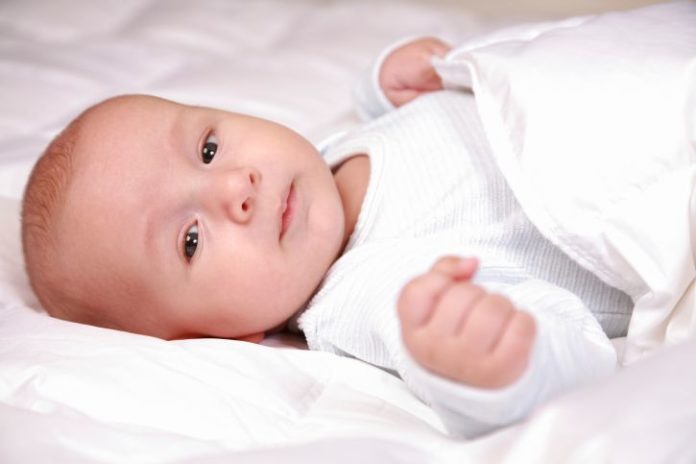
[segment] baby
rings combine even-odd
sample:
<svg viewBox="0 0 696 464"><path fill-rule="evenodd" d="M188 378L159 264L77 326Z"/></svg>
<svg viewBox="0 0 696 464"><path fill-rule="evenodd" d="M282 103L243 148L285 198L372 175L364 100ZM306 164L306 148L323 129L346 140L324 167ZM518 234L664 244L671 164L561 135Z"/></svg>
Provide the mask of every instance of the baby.
<svg viewBox="0 0 696 464"><path fill-rule="evenodd" d="M267 334L299 325L311 348L359 358L400 375L415 393L434 408L452 434L473 436L523 418L536 404L570 387L613 371L616 358L607 337L625 334L631 307L630 299L579 267L538 233L519 207L494 164L477 116L473 94L444 91L430 58L445 55L450 46L432 37L397 45L384 53L357 93L362 113L376 119L334 140L322 154L302 136L279 124L246 115L184 105L149 96L115 97L85 110L53 141L34 167L24 197L22 237L28 275L40 302L53 317L169 339L211 336L258 342Z"/></svg>

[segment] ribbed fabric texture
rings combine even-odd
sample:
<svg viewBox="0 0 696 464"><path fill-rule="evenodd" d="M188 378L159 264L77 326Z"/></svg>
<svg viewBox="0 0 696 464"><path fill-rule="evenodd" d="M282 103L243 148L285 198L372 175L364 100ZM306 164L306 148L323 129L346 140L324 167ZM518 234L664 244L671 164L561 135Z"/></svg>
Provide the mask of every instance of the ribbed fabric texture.
<svg viewBox="0 0 696 464"><path fill-rule="evenodd" d="M506 273L519 273L522 269L532 276L555 284L576 294L594 314L609 337L625 336L633 303L626 294L606 285L592 274L579 266L540 234L524 214L494 162L475 109L472 95L458 92L441 92L420 99L413 104L345 136L325 153L327 163L334 165L361 151L371 156L372 163L371 184L379 178L380 186L370 185L363 206L363 211L349 245L348 250L357 243L393 238L401 239L431 236L445 231L460 230L457 236L458 248L467 250L466 254L484 258L481 274L488 280L507 279ZM486 258L507 263L504 270L487 265ZM379 190L380 197L371 194Z"/></svg>
<svg viewBox="0 0 696 464"><path fill-rule="evenodd" d="M579 382L613 370L613 350L604 332L613 337L626 333L632 305L628 296L608 286L575 263L539 233L521 209L496 166L476 111L473 94L446 91L430 94L346 134L329 146L324 155L329 165L336 165L354 154L368 154L371 164L370 180L358 221L344 254L334 265L298 322L312 348L361 359L401 375L418 395L436 408L451 431L470 436L523 417L538 401ZM508 295L519 307L529 310L537 319L540 334L529 375L501 397L487 400L502 416L481 411L473 416L462 408L468 404L475 410L482 392L453 385L441 389L442 380L418 370L401 344L396 308L399 292L407 281L430 268L434 261L447 253L479 257L482 264L475 280L488 288Z"/></svg>

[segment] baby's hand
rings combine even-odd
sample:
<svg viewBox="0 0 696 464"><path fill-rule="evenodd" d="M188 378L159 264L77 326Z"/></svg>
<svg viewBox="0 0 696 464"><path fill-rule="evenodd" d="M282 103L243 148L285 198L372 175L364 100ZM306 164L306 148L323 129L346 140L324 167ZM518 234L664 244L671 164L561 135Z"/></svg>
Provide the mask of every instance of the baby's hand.
<svg viewBox="0 0 696 464"><path fill-rule="evenodd" d="M485 292L483 288L469 281L479 265L476 259L465 259L449 256L437 261L430 271L413 279L404 287L398 301L398 310L404 343L413 358L425 368L444 377L478 388L499 388L509 385L521 376L527 365L537 330L531 314L516 309L505 296Z"/></svg>
<svg viewBox="0 0 696 464"><path fill-rule="evenodd" d="M408 43L396 49L387 56L380 70L379 83L385 94L392 104L398 107L424 93L443 89L441 80L434 70L430 60L434 56L444 56L452 47L436 38L423 38Z"/></svg>

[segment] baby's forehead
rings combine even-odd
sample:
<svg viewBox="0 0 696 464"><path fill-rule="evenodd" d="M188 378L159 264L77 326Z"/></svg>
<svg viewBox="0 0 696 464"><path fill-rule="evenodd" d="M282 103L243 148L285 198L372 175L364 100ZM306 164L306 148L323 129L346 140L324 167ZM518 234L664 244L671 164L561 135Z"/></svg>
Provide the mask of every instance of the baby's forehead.
<svg viewBox="0 0 696 464"><path fill-rule="evenodd" d="M160 143L162 138L167 138L173 119L183 106L174 102L150 96L120 96L105 101L92 107L81 116L82 123L80 132L77 138L75 148L77 158L81 158L88 163L92 160L104 161L103 156L108 156L116 149L121 156L131 154L137 157L138 147L146 148L148 144Z"/></svg>
<svg viewBox="0 0 696 464"><path fill-rule="evenodd" d="M83 124L75 148L76 163L83 165L81 170L89 176L108 177L118 176L125 177L132 173L142 174L144 168L164 169L173 160L172 155L182 152L191 153L195 152L203 132L231 113L210 108L187 105L156 97L140 95L130 95L112 98L96 105L83 114Z"/></svg>
<svg viewBox="0 0 696 464"><path fill-rule="evenodd" d="M85 113L84 117L86 125L102 125L114 127L127 126L131 123L139 122L139 121L165 118L169 114L175 112L184 106L175 102L157 97L141 95L126 95L109 99L94 106Z"/></svg>

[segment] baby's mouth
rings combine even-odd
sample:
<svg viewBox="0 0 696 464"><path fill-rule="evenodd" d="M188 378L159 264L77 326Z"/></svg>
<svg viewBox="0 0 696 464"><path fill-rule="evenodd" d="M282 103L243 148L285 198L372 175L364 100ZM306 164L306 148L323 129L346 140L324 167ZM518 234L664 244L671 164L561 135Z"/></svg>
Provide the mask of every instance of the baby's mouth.
<svg viewBox="0 0 696 464"><path fill-rule="evenodd" d="M288 193L285 199L283 210L281 216L281 224L280 239L282 239L288 229L291 225L294 217L296 196L294 181L290 186Z"/></svg>

